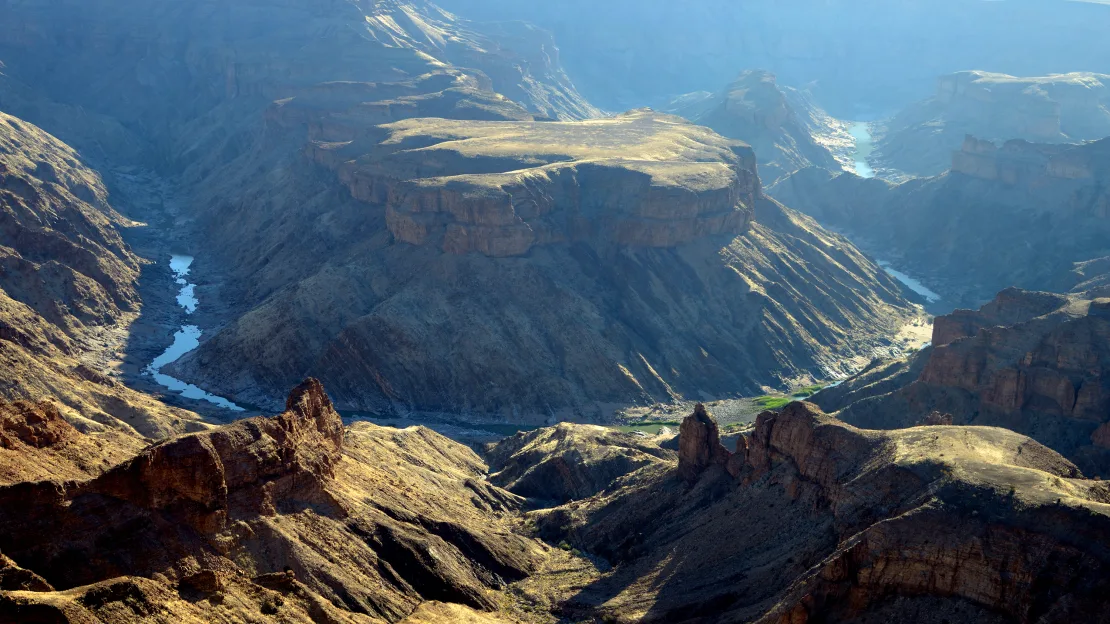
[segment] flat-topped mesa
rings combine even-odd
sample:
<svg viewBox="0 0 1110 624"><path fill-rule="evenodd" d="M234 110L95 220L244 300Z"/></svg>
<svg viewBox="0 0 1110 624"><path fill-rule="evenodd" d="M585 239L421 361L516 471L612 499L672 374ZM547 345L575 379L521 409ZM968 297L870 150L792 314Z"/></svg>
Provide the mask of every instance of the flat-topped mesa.
<svg viewBox="0 0 1110 624"><path fill-rule="evenodd" d="M413 245L434 245L453 255L475 252L494 257L521 256L536 246L586 241L601 245L675 247L706 236L742 234L751 225L755 201L762 195L752 148L671 116L641 110L611 118L579 122L475 121L412 119L381 126L378 141L314 142L308 152L319 162L334 169L356 199L386 206L388 227L396 240Z"/></svg>
<svg viewBox="0 0 1110 624"><path fill-rule="evenodd" d="M721 466L727 465L732 455L720 442L720 438L718 424L703 405L699 403L692 414L684 419L680 427L678 472L680 477L688 483L696 481L702 473L714 465Z"/></svg>
<svg viewBox="0 0 1110 624"><path fill-rule="evenodd" d="M1019 136L1049 140L1061 136L1061 104L1041 88L1026 88L1037 83L1038 78L1023 78L973 71L942 76L938 80L936 101L958 110L969 118L986 117L998 114L998 108L1008 103L1005 120L999 120L1017 132Z"/></svg>
<svg viewBox="0 0 1110 624"><path fill-rule="evenodd" d="M951 171L986 180L997 180L1009 185L1018 185L1032 189L1043 185L1050 180L1079 180L1095 178L1095 173L1085 145L1032 143L1021 139L1009 140L1000 147L991 141L983 140L968 135L959 151L953 153Z"/></svg>

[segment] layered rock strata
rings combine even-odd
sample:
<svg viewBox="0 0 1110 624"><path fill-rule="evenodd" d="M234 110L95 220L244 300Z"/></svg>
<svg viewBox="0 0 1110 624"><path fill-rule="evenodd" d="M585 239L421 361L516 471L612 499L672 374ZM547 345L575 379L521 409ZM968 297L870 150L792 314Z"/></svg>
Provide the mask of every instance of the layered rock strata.
<svg viewBox="0 0 1110 624"><path fill-rule="evenodd" d="M500 605L494 590L533 571L546 552L540 544L510 531L508 521L521 499L481 481L485 466L470 450L423 429L396 431L360 424L346 430L319 383L309 379L290 394L285 412L272 418L254 418L208 432L165 440L99 476L72 481L23 482L0 488L0 547L5 557L0 573L0 618L30 617L37 613L68 618L95 617L108 622L124 622L130 617L178 612L187 621L241 621L248 618L299 621L374 622L403 620L431 599L487 611ZM450 612L454 607L429 605L426 612Z"/></svg>
<svg viewBox="0 0 1110 624"><path fill-rule="evenodd" d="M1026 434L1070 458L1091 474L1103 474L1110 466L1110 456L1102 432L1110 413L1110 391L1104 371L1110 352L1110 300L1021 291L1011 288L978 311L959 310L934 322L934 347L917 357L916 376L902 376L897 383L856 394L853 400L828 401L819 394L814 400L839 411L838 417L861 426L883 429L912 426L934 411L949 415L956 425L998 425ZM859 387L857 380L848 380L847 387Z"/></svg>
<svg viewBox="0 0 1110 624"><path fill-rule="evenodd" d="M415 245L433 244L453 254L480 253L493 257L524 256L533 246L595 241L624 246L673 247L713 235L738 235L747 229L760 188L753 153L746 144L725 142L705 129L646 111L596 121L573 123L537 122L480 122L419 119L382 126L371 141L313 141L309 152L316 161L333 168L357 200L386 206L386 223L396 240Z"/></svg>
<svg viewBox="0 0 1110 624"><path fill-rule="evenodd" d="M764 412L728 462L729 471L709 466L682 476L675 467L646 467L603 495L535 513L541 532L608 559L616 567L562 603L565 613L620 622L723 621L791 622L890 619L925 621L1065 621L1099 617L1109 561L1102 546L1110 492L1102 482L1086 480L1072 463L1029 438L998 428L933 426L886 432L860 430L824 414L813 405L795 402L780 412Z"/></svg>
<svg viewBox="0 0 1110 624"><path fill-rule="evenodd" d="M909 107L887 123L877 142L875 158L891 168L921 176L937 175L947 169L950 151L958 149L963 135L970 134L993 141L1023 140L1041 143L1071 143L1105 138L1110 132L1110 116L1105 105L1110 101L1110 75L1089 73L1074 73L1035 77L1020 77L980 71L966 71L939 77L934 97Z"/></svg>

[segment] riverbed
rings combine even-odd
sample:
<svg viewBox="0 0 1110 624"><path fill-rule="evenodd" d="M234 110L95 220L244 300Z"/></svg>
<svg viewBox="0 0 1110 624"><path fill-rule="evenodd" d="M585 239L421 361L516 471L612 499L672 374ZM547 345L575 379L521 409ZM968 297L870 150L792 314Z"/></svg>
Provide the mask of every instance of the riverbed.
<svg viewBox="0 0 1110 624"><path fill-rule="evenodd" d="M853 154L853 159L856 175L865 178L875 178L875 171L868 162L874 150L874 144L869 122L850 122L848 130L855 141L855 148Z"/></svg>
<svg viewBox="0 0 1110 624"><path fill-rule="evenodd" d="M145 372L153 377L158 384L186 398L208 402L233 412L243 412L245 409L226 399L206 392L200 388L162 373L161 369L199 347L202 332L197 325L185 324L175 333L173 343L147 366ZM187 316L196 312L199 302L195 294L196 285L187 280L194 260L192 256L172 253L169 264L178 292L176 300Z"/></svg>

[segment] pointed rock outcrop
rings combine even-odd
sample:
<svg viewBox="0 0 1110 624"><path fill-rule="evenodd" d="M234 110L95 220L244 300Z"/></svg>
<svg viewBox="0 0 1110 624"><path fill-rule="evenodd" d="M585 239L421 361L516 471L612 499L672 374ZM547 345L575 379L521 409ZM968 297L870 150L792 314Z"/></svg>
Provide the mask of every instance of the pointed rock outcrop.
<svg viewBox="0 0 1110 624"><path fill-rule="evenodd" d="M699 403L692 414L686 417L681 424L679 440L679 463L678 468L679 476L688 483L694 482L705 470L714 465L724 466L732 455L720 442L719 428L715 420L707 411L703 405Z"/></svg>

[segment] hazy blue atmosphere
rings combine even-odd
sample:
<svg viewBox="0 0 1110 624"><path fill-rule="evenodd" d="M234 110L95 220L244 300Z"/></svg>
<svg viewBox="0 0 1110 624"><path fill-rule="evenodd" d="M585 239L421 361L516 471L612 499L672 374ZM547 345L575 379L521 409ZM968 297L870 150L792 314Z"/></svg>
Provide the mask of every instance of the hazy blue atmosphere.
<svg viewBox="0 0 1110 624"><path fill-rule="evenodd" d="M568 0L557 2L538 0L444 0L440 5L474 20L522 19L554 32L565 66L585 95L594 103L611 110L659 104L678 94L716 88L736 75L737 67L766 69L776 73L786 85L811 87L831 113L848 118L891 112L928 94L936 75L971 69L1025 75L1087 71L1110 73L1110 44L1105 33L1110 20L1110 4L1064 0L801 0L785 3L774 0L692 0L674 3L657 0Z"/></svg>

